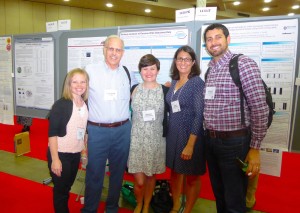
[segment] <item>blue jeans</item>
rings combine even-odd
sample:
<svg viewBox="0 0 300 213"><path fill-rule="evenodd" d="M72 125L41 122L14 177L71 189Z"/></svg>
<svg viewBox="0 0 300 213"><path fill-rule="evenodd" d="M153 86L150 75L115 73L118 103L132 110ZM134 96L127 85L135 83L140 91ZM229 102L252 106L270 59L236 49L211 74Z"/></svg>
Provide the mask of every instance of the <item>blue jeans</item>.
<svg viewBox="0 0 300 213"><path fill-rule="evenodd" d="M111 128L94 126L89 124L87 128L88 130L88 162L86 170L85 204L81 212L91 212L96 213L98 208L102 192L103 182L105 173L106 161L109 160L109 172L110 170L108 196L106 202L106 213L117 213L119 208L118 203L125 169L127 165L127 161L129 152L130 141L131 123L127 121L125 124L118 127Z"/></svg>
<svg viewBox="0 0 300 213"><path fill-rule="evenodd" d="M214 194L216 200L217 212L220 213L242 213L246 212L246 206L245 199L246 195L247 185L248 178L238 165L236 162L236 157L238 157L243 160L244 160L248 152L251 138L250 133L246 136L237 137L233 137L228 139L211 138L207 135L206 149L206 153L207 161L211 183Z"/></svg>

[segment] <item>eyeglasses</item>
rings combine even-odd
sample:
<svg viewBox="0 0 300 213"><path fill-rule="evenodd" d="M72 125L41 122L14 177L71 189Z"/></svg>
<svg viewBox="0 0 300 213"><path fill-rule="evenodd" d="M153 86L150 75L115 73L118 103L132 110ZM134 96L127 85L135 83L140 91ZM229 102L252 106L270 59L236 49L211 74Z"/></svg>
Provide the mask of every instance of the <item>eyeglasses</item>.
<svg viewBox="0 0 300 213"><path fill-rule="evenodd" d="M110 47L105 47L108 51L108 52L112 53L116 51L117 54L118 52L118 54L122 52L124 50L122 49Z"/></svg>
<svg viewBox="0 0 300 213"><path fill-rule="evenodd" d="M174 59L177 61L175 62L181 62L182 64L183 61L187 63L191 63L192 62L192 58L180 58L182 57Z"/></svg>

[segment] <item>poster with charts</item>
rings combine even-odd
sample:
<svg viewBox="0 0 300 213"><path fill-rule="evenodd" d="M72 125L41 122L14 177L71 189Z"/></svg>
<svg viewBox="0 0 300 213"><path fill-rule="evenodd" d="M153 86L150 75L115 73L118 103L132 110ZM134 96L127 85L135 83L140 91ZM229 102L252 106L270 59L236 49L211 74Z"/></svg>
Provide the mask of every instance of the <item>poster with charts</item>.
<svg viewBox="0 0 300 213"><path fill-rule="evenodd" d="M15 77L15 88L16 106L28 108L42 109L49 110L54 102L54 41L50 36L45 38L25 38L15 40L15 65L14 69Z"/></svg>
<svg viewBox="0 0 300 213"><path fill-rule="evenodd" d="M69 71L75 68L83 68L87 65L90 64L99 63L99 61L103 61L104 59L103 52L104 42L107 37L103 37L91 37L73 38L69 38L68 41L68 71Z"/></svg>
<svg viewBox="0 0 300 213"><path fill-rule="evenodd" d="M268 86L271 92L276 113L271 126L268 130L267 134L262 143L262 150L274 150L287 151L289 148L289 144L291 128L293 92L294 86L296 67L296 58L298 35L298 19L287 19L285 20L278 20L251 22L233 23L224 24L229 29L230 35L230 40L229 49L236 54L241 53L255 60L260 69L262 77ZM266 161L262 164L266 167L261 170L269 174L277 176L281 172L272 167L268 169L268 165L272 165L268 160L271 156L280 158L279 152L261 151L262 155L269 156L262 158ZM208 64L211 58L205 49L205 43L202 41L200 64L202 70L207 70ZM202 35L207 26L202 27ZM272 162L281 162L281 160L276 161L272 158ZM280 167L275 167L279 169Z"/></svg>
<svg viewBox="0 0 300 213"><path fill-rule="evenodd" d="M137 79L140 83L142 80L138 70L138 65L140 58L146 54L152 54L160 60L160 71L157 77L157 81L162 84L168 81L172 81L170 77L169 78L170 68L173 60L174 54L179 47L183 45L188 45L190 41L189 30L184 26L179 26L175 27L150 28L142 29L128 29L120 31L119 36L124 40L125 46L125 51L121 63L126 65L130 71L134 71L136 80Z"/></svg>
<svg viewBox="0 0 300 213"><path fill-rule="evenodd" d="M13 93L12 64L12 39L11 35L6 37L0 37L0 123L13 125L14 123L13 117L14 115L14 110L13 105L14 107L13 98Z"/></svg>

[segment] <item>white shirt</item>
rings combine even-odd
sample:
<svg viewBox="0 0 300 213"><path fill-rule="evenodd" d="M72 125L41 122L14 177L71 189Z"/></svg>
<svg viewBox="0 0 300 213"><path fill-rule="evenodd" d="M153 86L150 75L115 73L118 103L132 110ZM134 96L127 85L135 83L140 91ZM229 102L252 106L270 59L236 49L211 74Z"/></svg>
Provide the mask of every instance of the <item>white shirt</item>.
<svg viewBox="0 0 300 213"><path fill-rule="evenodd" d="M98 64L91 64L86 66L85 70L88 72L90 81L89 82L89 96L88 100L89 116L88 120L93 122L100 123L112 123L122 121L128 119L130 115L129 107L130 93L130 89L129 80L125 70L121 65L115 70L110 69L105 62L102 62ZM106 91L113 91L116 92L114 100L108 100L105 96ZM136 81L133 75L131 75L132 86Z"/></svg>

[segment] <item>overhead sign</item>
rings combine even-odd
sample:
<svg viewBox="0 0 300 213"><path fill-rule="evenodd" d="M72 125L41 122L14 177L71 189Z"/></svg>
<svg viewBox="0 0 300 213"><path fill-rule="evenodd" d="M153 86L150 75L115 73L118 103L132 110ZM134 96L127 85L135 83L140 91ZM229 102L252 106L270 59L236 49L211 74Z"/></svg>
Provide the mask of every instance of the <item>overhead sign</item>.
<svg viewBox="0 0 300 213"><path fill-rule="evenodd" d="M58 20L58 30L70 30L71 28L71 20Z"/></svg>
<svg viewBox="0 0 300 213"><path fill-rule="evenodd" d="M185 22L194 21L195 17L195 8L187 8L189 9L176 10L176 23L181 22Z"/></svg>
<svg viewBox="0 0 300 213"><path fill-rule="evenodd" d="M196 10L195 20L203 21L206 20L216 20L217 8L218 7L197 7Z"/></svg>
<svg viewBox="0 0 300 213"><path fill-rule="evenodd" d="M58 30L58 25L57 21L52 21L54 22L46 22L46 32L54 32Z"/></svg>

